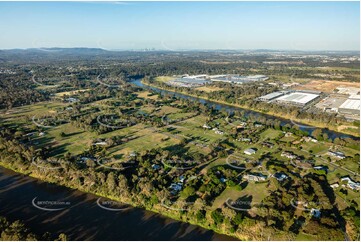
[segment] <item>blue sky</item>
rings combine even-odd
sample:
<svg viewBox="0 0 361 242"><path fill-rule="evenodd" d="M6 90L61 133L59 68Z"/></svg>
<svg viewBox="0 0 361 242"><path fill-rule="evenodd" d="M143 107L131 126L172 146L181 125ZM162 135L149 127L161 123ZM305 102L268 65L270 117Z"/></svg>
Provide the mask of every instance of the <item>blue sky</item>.
<svg viewBox="0 0 361 242"><path fill-rule="evenodd" d="M360 7L359 2L122 2L118 3L110 2L0 2L0 49L54 47L97 47L107 49L135 49L150 48L176 50L181 49L294 49L303 50L359 50L360 34Z"/></svg>

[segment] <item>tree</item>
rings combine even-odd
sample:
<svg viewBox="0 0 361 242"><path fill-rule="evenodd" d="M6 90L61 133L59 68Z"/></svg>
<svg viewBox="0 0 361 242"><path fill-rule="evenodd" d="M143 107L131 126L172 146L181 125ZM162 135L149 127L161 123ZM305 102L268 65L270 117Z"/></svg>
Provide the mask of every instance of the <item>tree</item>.
<svg viewBox="0 0 361 242"><path fill-rule="evenodd" d="M237 225L241 224L242 220L243 222L243 217L241 213L236 213L236 214L233 219L233 223Z"/></svg>
<svg viewBox="0 0 361 242"><path fill-rule="evenodd" d="M315 139L320 140L321 138L322 130L317 128L318 129L315 129L312 133L312 135Z"/></svg>
<svg viewBox="0 0 361 242"><path fill-rule="evenodd" d="M198 222L200 222L204 220L205 218L205 211L203 210L198 210L196 214L196 218Z"/></svg>
<svg viewBox="0 0 361 242"><path fill-rule="evenodd" d="M224 216L223 216L221 211L219 208L215 210L211 213L211 216L214 221L216 225L222 224L224 220Z"/></svg>
<svg viewBox="0 0 361 242"><path fill-rule="evenodd" d="M56 241L67 241L68 239L66 235L67 234L62 233L60 235L59 233L58 239L57 237Z"/></svg>
<svg viewBox="0 0 361 242"><path fill-rule="evenodd" d="M113 192L116 186L116 182L114 173L112 172L110 172L107 177L107 181L106 181L109 191Z"/></svg>

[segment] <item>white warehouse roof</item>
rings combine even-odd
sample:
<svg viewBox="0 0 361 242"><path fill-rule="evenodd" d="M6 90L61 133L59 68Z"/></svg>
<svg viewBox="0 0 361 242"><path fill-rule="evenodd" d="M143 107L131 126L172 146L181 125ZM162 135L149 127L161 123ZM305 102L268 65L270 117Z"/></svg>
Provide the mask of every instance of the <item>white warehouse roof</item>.
<svg viewBox="0 0 361 242"><path fill-rule="evenodd" d="M350 94L349 99L359 99L360 101L360 95L351 95Z"/></svg>
<svg viewBox="0 0 361 242"><path fill-rule="evenodd" d="M278 101L291 102L303 104L306 104L319 96L320 95L315 94L298 92L294 92L294 93L287 94L276 99Z"/></svg>
<svg viewBox="0 0 361 242"><path fill-rule="evenodd" d="M348 99L338 108L351 109L360 110L360 100L354 99Z"/></svg>
<svg viewBox="0 0 361 242"><path fill-rule="evenodd" d="M278 97L284 94L283 92L272 92L274 93L270 93L266 95L259 97L259 98L267 100L270 100L274 98Z"/></svg>

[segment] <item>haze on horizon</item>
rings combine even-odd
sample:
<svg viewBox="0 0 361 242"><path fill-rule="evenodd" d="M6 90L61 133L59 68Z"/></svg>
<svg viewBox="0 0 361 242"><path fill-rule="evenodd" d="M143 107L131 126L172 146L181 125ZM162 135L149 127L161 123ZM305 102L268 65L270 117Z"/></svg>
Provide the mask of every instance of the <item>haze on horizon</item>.
<svg viewBox="0 0 361 242"><path fill-rule="evenodd" d="M360 42L360 2L355 2L0 2L0 49L56 47L68 48L73 47L87 47L114 50L139 49L152 48L160 50L225 49L267 49L290 50L359 50Z"/></svg>

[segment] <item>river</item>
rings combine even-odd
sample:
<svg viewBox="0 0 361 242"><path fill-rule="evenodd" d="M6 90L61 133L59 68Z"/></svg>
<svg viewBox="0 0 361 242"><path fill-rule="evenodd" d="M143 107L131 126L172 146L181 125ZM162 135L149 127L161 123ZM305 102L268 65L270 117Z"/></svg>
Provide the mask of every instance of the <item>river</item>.
<svg viewBox="0 0 361 242"><path fill-rule="evenodd" d="M173 95L176 97L190 100L199 102L205 105L215 107L215 109L220 110L222 109L228 111L226 112L231 113L235 111L239 111L243 112L246 116L251 115L257 116L261 116L265 117L269 119L276 119L280 121L282 126L286 124L290 124L291 126L295 125L299 126L300 130L305 131L310 135L311 135L313 131L318 128L312 126L299 123L286 119L254 111L232 106L230 105L217 103L212 101L201 98L198 98L180 93L175 92L161 89L151 86L146 85L141 82L141 79L137 79L130 82L135 85L147 89L153 90L153 91L162 94L160 95L168 94ZM359 140L361 138L354 136L345 134L327 129L328 128L323 128L322 131L327 134L329 138L333 140L336 138L350 138L355 140Z"/></svg>
<svg viewBox="0 0 361 242"><path fill-rule="evenodd" d="M227 235L221 235L209 230L196 226L174 220L158 214L137 208L130 208L124 211L111 211L101 208L97 203L99 197L57 185L44 182L38 180L0 167L0 215L4 216L12 220L22 220L34 233L41 234L48 232L55 234L65 233L69 240L235 240ZM36 198L35 202L44 201L61 201L66 203L61 211L45 211L35 207L32 201Z"/></svg>

